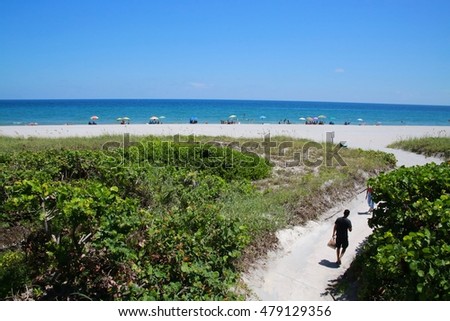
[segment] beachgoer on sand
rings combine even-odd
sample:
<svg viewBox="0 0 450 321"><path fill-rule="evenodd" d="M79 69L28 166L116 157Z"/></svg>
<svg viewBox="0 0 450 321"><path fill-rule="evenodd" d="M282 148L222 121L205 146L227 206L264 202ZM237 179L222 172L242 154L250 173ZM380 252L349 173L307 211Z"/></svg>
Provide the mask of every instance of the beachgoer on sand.
<svg viewBox="0 0 450 321"><path fill-rule="evenodd" d="M369 208L368 212L372 212L374 209L375 204L374 203L372 196L373 190L371 186L369 185L366 190L366 194L365 198L367 201Z"/></svg>
<svg viewBox="0 0 450 321"><path fill-rule="evenodd" d="M336 238L336 255L337 257L336 264L341 265L341 259L345 252L349 244L348 237L348 231L352 232L352 224L348 217L350 212L347 208L344 212L343 217L340 217L335 221L332 238Z"/></svg>

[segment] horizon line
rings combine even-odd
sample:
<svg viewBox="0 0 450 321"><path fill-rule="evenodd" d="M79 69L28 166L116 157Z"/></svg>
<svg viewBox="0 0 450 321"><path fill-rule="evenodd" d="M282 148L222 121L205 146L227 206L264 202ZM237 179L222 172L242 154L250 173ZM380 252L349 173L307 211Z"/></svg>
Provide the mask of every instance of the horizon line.
<svg viewBox="0 0 450 321"><path fill-rule="evenodd" d="M175 100L183 101L181 100L202 101L255 101L278 102L294 102L317 103L327 103L350 104L362 104L385 105L399 105L422 106L431 106L450 107L450 104L447 105L443 104L409 103L376 102L347 101L336 101L306 100L284 99L249 99L221 98L0 98L0 101L43 101L74 100L72 101L79 100L168 100Z"/></svg>

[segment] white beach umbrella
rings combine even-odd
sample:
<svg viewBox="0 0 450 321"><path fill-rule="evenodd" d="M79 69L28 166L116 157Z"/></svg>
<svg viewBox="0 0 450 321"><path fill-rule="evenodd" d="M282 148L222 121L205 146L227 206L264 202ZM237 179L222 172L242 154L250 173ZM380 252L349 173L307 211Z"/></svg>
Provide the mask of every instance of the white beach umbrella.
<svg viewBox="0 0 450 321"><path fill-rule="evenodd" d="M299 120L303 120L303 121L307 119L303 117L300 117Z"/></svg>
<svg viewBox="0 0 450 321"><path fill-rule="evenodd" d="M155 116L153 116L149 118L151 119L149 120L158 120L159 118Z"/></svg>
<svg viewBox="0 0 450 321"><path fill-rule="evenodd" d="M361 118L356 119L361 122L363 121L365 121Z"/></svg>
<svg viewBox="0 0 450 321"><path fill-rule="evenodd" d="M237 118L237 116L233 114L234 115L230 115L229 118Z"/></svg>
<svg viewBox="0 0 450 321"><path fill-rule="evenodd" d="M94 115L93 117L92 115L90 119L93 120L98 120L99 118L99 117Z"/></svg>

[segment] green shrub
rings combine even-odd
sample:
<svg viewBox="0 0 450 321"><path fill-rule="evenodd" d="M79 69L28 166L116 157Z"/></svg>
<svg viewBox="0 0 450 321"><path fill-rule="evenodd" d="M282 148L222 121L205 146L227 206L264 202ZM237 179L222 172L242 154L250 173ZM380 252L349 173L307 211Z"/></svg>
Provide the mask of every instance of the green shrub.
<svg viewBox="0 0 450 321"><path fill-rule="evenodd" d="M450 166L447 162L440 165L432 164L410 168L401 168L388 174L381 175L371 181L374 191L374 201L381 201L374 213L373 218L369 220L369 224L374 230L362 252L362 266L359 295L362 300L450 300Z"/></svg>
<svg viewBox="0 0 450 321"><path fill-rule="evenodd" d="M148 159L133 161L125 154L137 152L131 148L123 154L118 150L109 152L52 150L33 153L22 152L2 158L0 217L7 226L27 225L30 232L20 251L2 253L0 275L2 282L1 299L20 294L26 287L31 290L27 295L34 299L54 299L135 300L139 299L176 300L236 299L237 295L232 290L238 280L238 273L233 264L249 240L248 230L237 218L227 218L219 213L229 192L253 193L253 189L248 180L253 175L250 169L243 170L220 165L219 169L204 165L212 160L178 160L158 167ZM264 162L259 165L266 176L270 168ZM229 154L236 158L243 157L234 151Z"/></svg>
<svg viewBox="0 0 450 321"><path fill-rule="evenodd" d="M29 280L28 275L28 270L26 262L25 255L22 251L12 251L8 250L0 254L0 297L3 298L12 297L18 293L23 290L23 285L28 283Z"/></svg>

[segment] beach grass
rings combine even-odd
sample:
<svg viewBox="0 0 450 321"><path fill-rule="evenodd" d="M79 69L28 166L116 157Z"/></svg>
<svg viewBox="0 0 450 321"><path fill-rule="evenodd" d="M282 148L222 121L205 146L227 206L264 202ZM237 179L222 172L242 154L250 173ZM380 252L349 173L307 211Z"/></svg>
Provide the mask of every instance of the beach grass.
<svg viewBox="0 0 450 321"><path fill-rule="evenodd" d="M420 138L412 138L404 140L400 140L393 143L387 147L394 148L398 148L404 150L409 151L427 156L435 156L444 158L446 160L450 160L450 137L424 137Z"/></svg>
<svg viewBox="0 0 450 321"><path fill-rule="evenodd" d="M20 138L4 136L0 136L0 151L4 153L10 153L24 151L33 151L31 152L53 149L87 150L99 150L106 142L113 141L119 141L123 138L119 135L102 135L104 136L86 137L74 137L52 138L32 137L24 138Z"/></svg>

